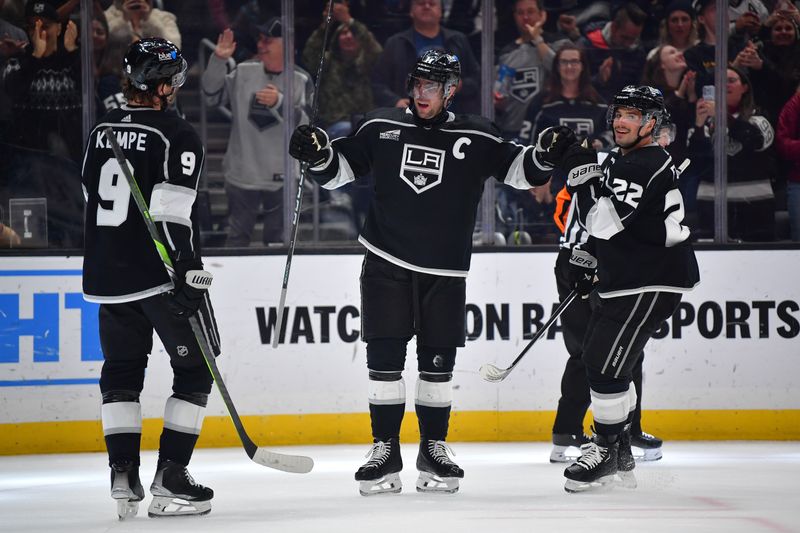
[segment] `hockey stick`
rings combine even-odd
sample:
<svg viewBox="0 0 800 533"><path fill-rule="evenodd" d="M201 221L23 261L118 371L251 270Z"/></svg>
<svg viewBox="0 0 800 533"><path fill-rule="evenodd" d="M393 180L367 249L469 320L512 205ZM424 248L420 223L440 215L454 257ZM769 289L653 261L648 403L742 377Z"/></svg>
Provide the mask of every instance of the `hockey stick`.
<svg viewBox="0 0 800 533"><path fill-rule="evenodd" d="M573 290L556 309L546 323L541 327L508 368L502 369L490 363L486 363L480 367L479 373L484 380L491 382L499 382L505 379L516 366L528 351L558 318L577 296L577 292Z"/></svg>
<svg viewBox="0 0 800 533"><path fill-rule="evenodd" d="M296 245L303 191L308 163L302 162L300 169L300 176L296 196L292 222L292 226L283 279L277 314L272 347L277 349L282 324L291 265ZM314 93L312 101L312 114L310 120L312 128L317 119L320 84L328 38L333 8L333 0L328 0L327 15L320 60L318 66Z"/></svg>
<svg viewBox="0 0 800 533"><path fill-rule="evenodd" d="M196 315L188 319L202 355L217 386L241 441L247 454L254 462L267 467L287 472L298 473L307 473L311 471L314 463L310 457L283 454L267 450L257 446L247 434L218 368L216 364L215 357L207 341ZM128 183L133 197L159 255L173 282L176 275L169 252L162 242L154 222L149 212L149 208L135 179L111 127L106 127L103 131L111 146L118 163Z"/></svg>

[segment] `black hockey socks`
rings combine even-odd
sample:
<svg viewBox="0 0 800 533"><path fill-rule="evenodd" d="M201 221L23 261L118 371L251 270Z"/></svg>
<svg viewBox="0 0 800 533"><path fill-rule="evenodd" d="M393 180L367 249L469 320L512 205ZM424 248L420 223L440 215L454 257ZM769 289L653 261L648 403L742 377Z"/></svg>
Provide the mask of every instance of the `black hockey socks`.
<svg viewBox="0 0 800 533"><path fill-rule="evenodd" d="M398 438L405 410L405 403L406 397L405 384L400 371L383 371L369 370L369 382L368 397L373 437L380 441L387 441L392 438Z"/></svg>
<svg viewBox="0 0 800 533"><path fill-rule="evenodd" d="M416 387L415 407L418 418L421 440L444 441L447 437L452 399L452 373L448 372L439 373L425 372L420 372Z"/></svg>
<svg viewBox="0 0 800 533"><path fill-rule="evenodd" d="M203 393L186 394L180 393L174 393L166 402L164 418L164 427L160 438L159 455L159 461L168 460L184 465L189 463L202 426L208 395Z"/></svg>
<svg viewBox="0 0 800 533"><path fill-rule="evenodd" d="M138 467L142 426L141 406L139 402L139 392L127 390L111 390L102 393L103 402L101 412L103 431L109 458L109 466L116 464L131 464Z"/></svg>

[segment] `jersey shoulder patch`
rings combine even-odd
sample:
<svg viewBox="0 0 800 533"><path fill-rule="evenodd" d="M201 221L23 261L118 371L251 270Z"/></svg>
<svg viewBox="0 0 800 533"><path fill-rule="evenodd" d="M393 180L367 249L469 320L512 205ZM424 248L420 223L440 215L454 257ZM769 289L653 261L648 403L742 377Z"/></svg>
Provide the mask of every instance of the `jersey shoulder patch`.
<svg viewBox="0 0 800 533"><path fill-rule="evenodd" d="M366 113L362 120L357 126L355 131L362 134L365 128L371 131L375 128L380 129L385 129L387 128L396 129L405 125L413 126L413 118L405 109L399 108L379 108Z"/></svg>

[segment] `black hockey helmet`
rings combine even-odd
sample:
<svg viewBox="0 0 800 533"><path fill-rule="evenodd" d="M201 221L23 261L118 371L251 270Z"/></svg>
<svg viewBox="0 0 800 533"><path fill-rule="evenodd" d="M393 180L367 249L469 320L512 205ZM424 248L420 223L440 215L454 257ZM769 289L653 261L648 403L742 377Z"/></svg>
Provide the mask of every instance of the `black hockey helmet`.
<svg viewBox="0 0 800 533"><path fill-rule="evenodd" d="M607 123L610 130L613 126L613 120L617 107L625 107L639 110L642 114L642 119L641 126L644 126L651 119L655 119L655 124L652 131L654 134L660 130L662 123L668 116L665 107L663 95L660 90L650 86L644 85L639 86L631 85L627 85L613 97L612 103L608 106Z"/></svg>
<svg viewBox="0 0 800 533"><path fill-rule="evenodd" d="M140 90L145 91L153 89L160 83L167 83L176 88L182 86L185 81L188 66L179 48L168 40L153 37L145 38L131 44L124 58L124 74L134 87Z"/></svg>
<svg viewBox="0 0 800 533"><path fill-rule="evenodd" d="M413 97L412 91L415 79L429 80L442 83L443 89L443 93L446 97L445 106L449 105L451 98L447 97L451 88L457 87L461 78L461 67L460 62L457 56L440 50L429 50L422 55L418 60L409 74L407 80L407 89L409 96Z"/></svg>

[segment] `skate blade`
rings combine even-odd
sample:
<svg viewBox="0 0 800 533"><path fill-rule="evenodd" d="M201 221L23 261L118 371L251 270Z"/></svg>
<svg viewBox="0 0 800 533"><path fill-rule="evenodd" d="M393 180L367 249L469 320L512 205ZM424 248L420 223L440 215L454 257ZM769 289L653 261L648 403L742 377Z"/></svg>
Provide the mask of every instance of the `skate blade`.
<svg viewBox="0 0 800 533"><path fill-rule="evenodd" d="M564 488L567 493L578 493L592 491L597 492L610 490L615 486L614 474L611 474L597 479L597 480L590 482L584 482L568 479L566 480Z"/></svg>
<svg viewBox="0 0 800 533"><path fill-rule="evenodd" d="M117 505L117 514L120 521L123 521L134 517L138 514L139 506L139 501L133 501L126 499L116 499Z"/></svg>
<svg viewBox="0 0 800 533"><path fill-rule="evenodd" d="M189 516L199 516L208 514L211 510L211 501L190 501L175 497L161 496L154 495L151 503L148 509L148 516L152 518L158 517Z"/></svg>
<svg viewBox="0 0 800 533"><path fill-rule="evenodd" d="M456 493L459 489L459 478L451 477L440 477L428 472L420 472L416 485L416 489L418 492L451 494Z"/></svg>
<svg viewBox="0 0 800 533"><path fill-rule="evenodd" d="M550 463L572 463L581 457L581 453L580 448L573 446L566 446L554 445L550 457Z"/></svg>
<svg viewBox="0 0 800 533"><path fill-rule="evenodd" d="M637 488L638 484L635 476L633 471L618 471L617 474L618 478L617 483L618 486L628 489L633 489Z"/></svg>
<svg viewBox="0 0 800 533"><path fill-rule="evenodd" d="M389 494L400 493L402 489L402 483L398 473L392 473L375 480L365 480L359 482L359 493L363 496L372 496L380 494Z"/></svg>
<svg viewBox="0 0 800 533"><path fill-rule="evenodd" d="M660 460L663 456L661 447L657 448L641 448L633 446L632 451L635 459L639 461L655 461Z"/></svg>

